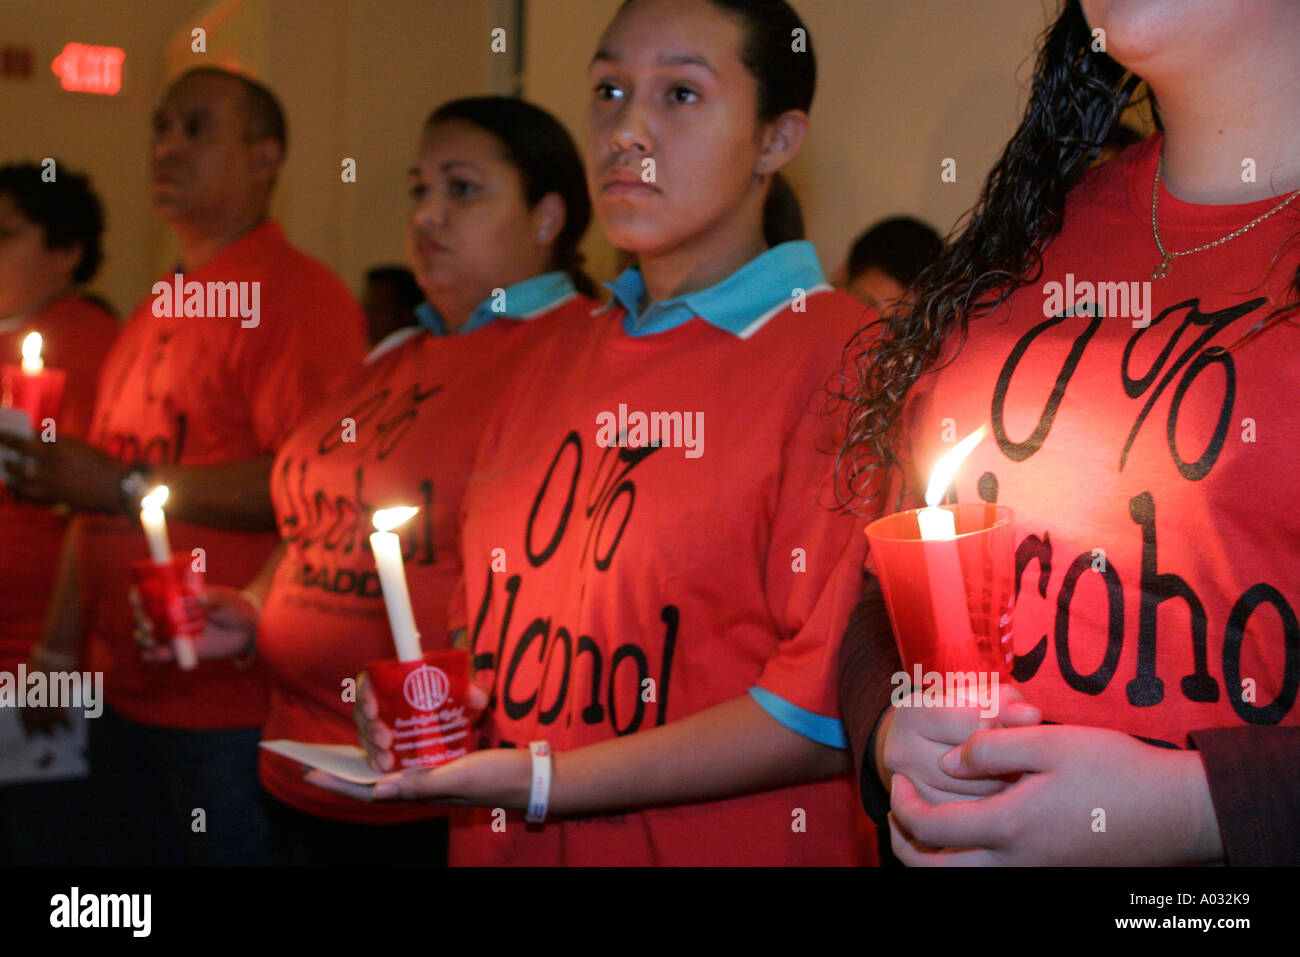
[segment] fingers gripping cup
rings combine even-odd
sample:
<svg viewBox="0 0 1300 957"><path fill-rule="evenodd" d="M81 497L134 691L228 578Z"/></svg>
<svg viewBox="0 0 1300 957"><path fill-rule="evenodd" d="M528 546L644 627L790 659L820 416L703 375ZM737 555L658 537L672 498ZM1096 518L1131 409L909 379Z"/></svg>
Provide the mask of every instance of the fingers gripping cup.
<svg viewBox="0 0 1300 957"><path fill-rule="evenodd" d="M394 658L372 662L366 666L378 704L379 719L391 729L396 770L438 766L465 755L470 751L470 717L468 708L469 654L465 649L445 649L425 652L419 660L405 661Z"/></svg>
<svg viewBox="0 0 1300 957"><path fill-rule="evenodd" d="M909 673L919 664L922 671L996 673L1009 680L1013 655L1011 631L1014 596L1014 553L1013 510L984 502L903 511L874 521L865 529L902 660ZM940 509L952 516L951 531L942 537L927 537L922 520L936 517L922 514Z"/></svg>
<svg viewBox="0 0 1300 957"><path fill-rule="evenodd" d="M201 599L204 581L203 573L195 570L187 556L176 556L165 562L143 559L132 563L133 576L141 597L141 603L157 638L171 643L181 670L191 670L198 664L193 642L203 631L206 615Z"/></svg>

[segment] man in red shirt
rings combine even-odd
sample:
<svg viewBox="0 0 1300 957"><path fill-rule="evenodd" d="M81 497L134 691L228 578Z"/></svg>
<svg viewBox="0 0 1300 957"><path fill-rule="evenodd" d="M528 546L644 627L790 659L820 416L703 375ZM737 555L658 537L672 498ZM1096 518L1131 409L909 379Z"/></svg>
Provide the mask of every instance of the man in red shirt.
<svg viewBox="0 0 1300 957"><path fill-rule="evenodd" d="M139 499L151 486L166 485L171 550L204 565L207 583L242 586L258 572L277 541L267 482L275 450L303 414L364 356L364 319L348 290L328 268L293 248L266 213L286 144L283 114L271 91L239 75L206 67L188 72L170 86L154 118L150 199L179 242L180 261L136 308L102 372L89 441L26 446L17 491L32 498L67 502L81 510L76 561L65 563L64 584L79 578L90 669L104 672L105 714L90 725L89 753L105 864L205 863L256 864L266 861L266 828L257 776L257 746L267 690L260 669L243 660L204 661L191 671L144 659L135 644L128 597L131 562L148 554L138 521ZM77 641L69 629L50 628L41 645L51 653L72 657Z"/></svg>

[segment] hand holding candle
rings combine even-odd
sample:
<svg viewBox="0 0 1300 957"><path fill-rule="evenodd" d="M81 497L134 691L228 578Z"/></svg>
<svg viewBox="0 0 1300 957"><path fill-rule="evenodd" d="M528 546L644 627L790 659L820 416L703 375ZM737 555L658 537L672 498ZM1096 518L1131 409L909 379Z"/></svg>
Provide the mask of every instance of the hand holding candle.
<svg viewBox="0 0 1300 957"><path fill-rule="evenodd" d="M150 560L134 563L133 570L146 612L154 622L155 632L170 639L178 665L183 670L191 670L197 666L197 656L193 642L194 637L202 631L204 620L199 599L203 579L183 557L178 561L172 557L163 507L169 495L168 486L159 486L141 499L140 517L150 552Z"/></svg>
<svg viewBox="0 0 1300 957"><path fill-rule="evenodd" d="M467 650L451 649L422 652L406 580L400 541L392 530L419 512L410 506L376 510L373 520L376 531L369 536L398 657L369 663L365 669L372 683L381 722L391 730L395 770L438 766L468 753L470 717L468 710L469 662Z"/></svg>

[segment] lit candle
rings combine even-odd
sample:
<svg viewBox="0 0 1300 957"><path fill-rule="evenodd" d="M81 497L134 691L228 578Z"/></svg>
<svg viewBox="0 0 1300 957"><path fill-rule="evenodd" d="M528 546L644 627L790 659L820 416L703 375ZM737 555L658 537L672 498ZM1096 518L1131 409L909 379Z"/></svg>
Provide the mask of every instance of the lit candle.
<svg viewBox="0 0 1300 957"><path fill-rule="evenodd" d="M942 457L933 470L926 494L927 507L918 511L917 518L922 539L933 543L926 551L926 564L939 649L950 647L960 648L973 642L972 631L961 564L955 541L956 531L954 513L938 506L961 464L986 433L982 425Z"/></svg>
<svg viewBox="0 0 1300 957"><path fill-rule="evenodd" d="M141 499L140 519L145 532L151 559L157 565L170 565L172 558L163 507L169 496L168 486L162 485L155 488ZM197 665L197 655L192 639L187 635L176 634L170 639L177 663L181 670L193 670ZM182 600L177 596L176 601Z"/></svg>
<svg viewBox="0 0 1300 957"><path fill-rule="evenodd" d="M34 432L40 431L45 420L56 416L66 378L65 370L46 368L42 355L43 340L39 332L31 332L25 337L21 346L21 361L20 365L6 364L0 369L0 406L19 409L26 413Z"/></svg>
<svg viewBox="0 0 1300 957"><path fill-rule="evenodd" d="M925 497L927 507L920 510L917 516L922 538L930 541L955 537L955 521L953 513L938 506L961 464L983 437L986 430L982 425L942 457L933 469Z"/></svg>
<svg viewBox="0 0 1300 957"><path fill-rule="evenodd" d="M40 375L44 368L44 361L41 355L43 342L40 332L33 332L24 338L21 348L21 369L24 374L32 376Z"/></svg>
<svg viewBox="0 0 1300 957"><path fill-rule="evenodd" d="M422 655L404 570L399 537L391 531L415 515L419 509L412 507L397 507L375 511L373 521L376 531L369 537L376 564L392 633L396 647L398 660L404 662L419 661Z"/></svg>
<svg viewBox="0 0 1300 957"><path fill-rule="evenodd" d="M170 493L166 485L155 488L141 499L140 517L145 533L151 557L156 564L167 564L172 560L163 507Z"/></svg>

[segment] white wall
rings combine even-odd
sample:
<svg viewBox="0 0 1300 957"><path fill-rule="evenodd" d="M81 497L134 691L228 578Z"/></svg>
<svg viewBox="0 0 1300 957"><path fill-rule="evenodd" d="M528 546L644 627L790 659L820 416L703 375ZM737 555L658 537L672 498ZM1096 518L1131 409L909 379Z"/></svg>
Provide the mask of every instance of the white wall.
<svg viewBox="0 0 1300 957"><path fill-rule="evenodd" d="M435 105L453 96L511 91L510 57L490 52L490 30L511 25L511 0L84 0L0 0L0 43L26 43L36 48L36 76L28 82L0 81L0 161L53 155L92 173L108 209L107 262L98 285L124 311L145 292L150 279L175 253L145 203L149 117L170 75L199 62L237 61L268 82L287 106L291 148L274 207L294 241L332 265L355 290L366 266L403 259L402 226L407 205L406 174L421 121ZM852 238L871 220L900 211L920 215L945 231L974 200L983 174L1019 118L1034 38L1044 26L1052 0L793 0L812 32L820 73L810 144L790 172L828 273L841 261ZM585 65L620 0L527 0L524 93L565 121L579 139L586 98ZM128 51L121 95L106 97L62 92L48 65L66 41L116 45ZM588 244L598 279L613 273L613 250L596 234ZM190 52L190 31L199 24L208 30L206 56ZM941 183L939 162L949 155L957 160L957 182ZM342 183L339 173L343 156L357 161L357 183Z"/></svg>
<svg viewBox="0 0 1300 957"><path fill-rule="evenodd" d="M983 176L1015 128L1026 99L1021 93L1032 71L1031 51L1050 14L1039 0L791 0L811 32L819 72L811 139L788 173L801 199L810 235L829 274L842 261L853 238L873 220L898 212L920 216L945 232L976 199ZM524 94L557 114L578 136L586 103L585 70L598 38L622 0L529 0ZM602 236L593 236L586 251L598 272L612 270L613 252ZM956 183L940 182L940 162L947 156L957 160Z"/></svg>
<svg viewBox="0 0 1300 957"><path fill-rule="evenodd" d="M120 311L125 312L144 294L153 269L153 253L162 231L149 211L145 196L148 172L147 149L151 116L161 84L163 42L175 22L199 9L206 0L0 0L0 43L30 46L35 54L33 77L26 81L0 80L0 162L37 161L49 155L80 171L90 173L106 211L105 261L94 287L108 296ZM112 96L65 92L49 66L68 41L119 47L126 51L120 94Z"/></svg>

